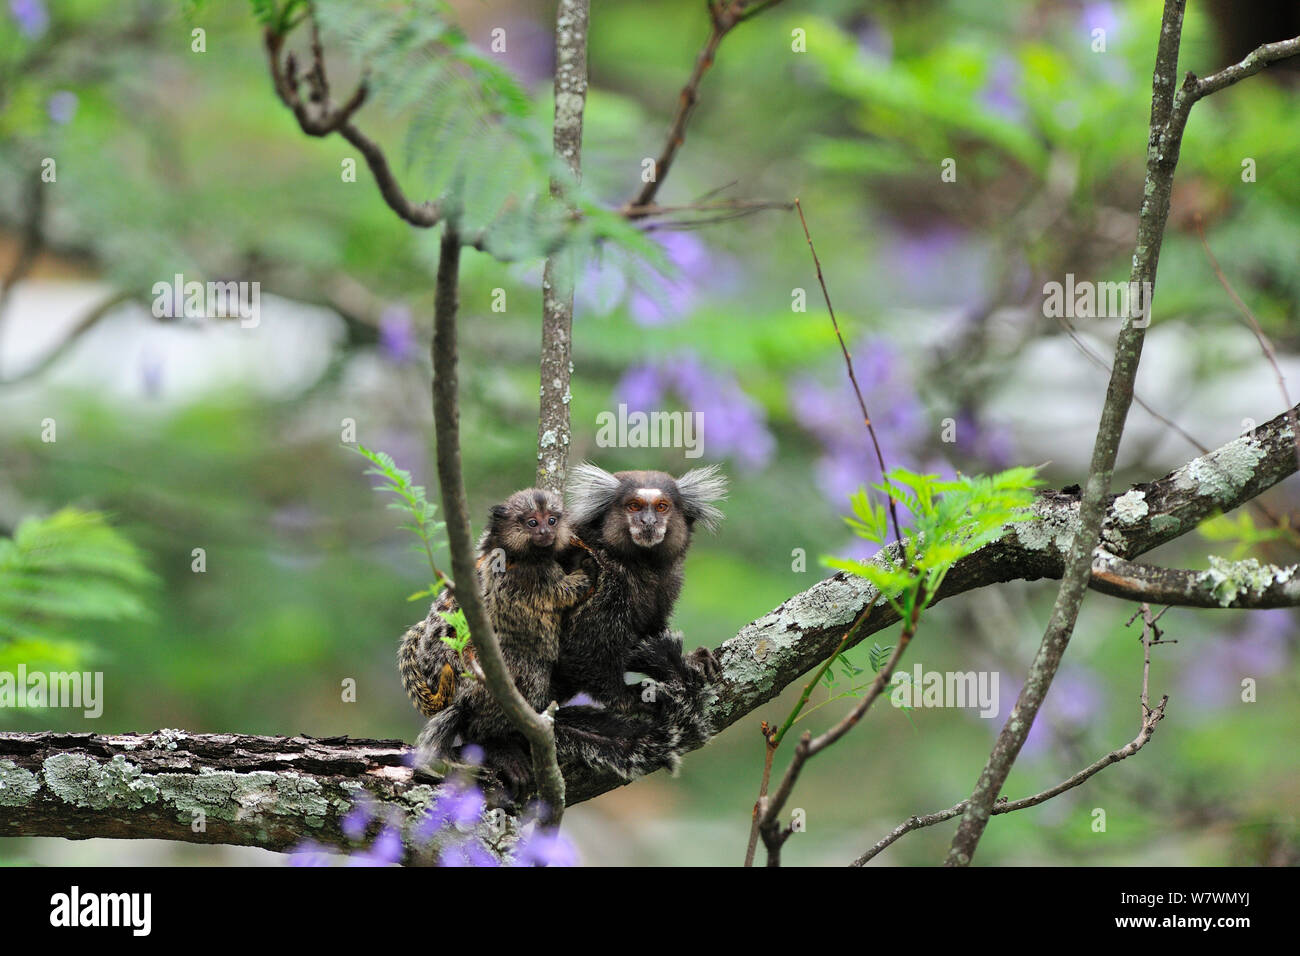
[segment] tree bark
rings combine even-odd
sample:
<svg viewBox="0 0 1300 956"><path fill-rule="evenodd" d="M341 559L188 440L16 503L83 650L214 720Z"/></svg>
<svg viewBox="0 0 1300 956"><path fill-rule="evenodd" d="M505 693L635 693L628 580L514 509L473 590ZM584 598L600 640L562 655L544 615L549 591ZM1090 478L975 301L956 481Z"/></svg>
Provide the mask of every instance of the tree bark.
<svg viewBox="0 0 1300 956"><path fill-rule="evenodd" d="M308 837L325 845L345 846L338 820L360 790L408 815L434 797L436 780L417 777L408 765L411 749L397 741L206 735L161 731L151 736L0 732L0 834L10 836L160 838L203 843L231 843L283 850ZM895 624L899 618L866 580L840 572L830 576L744 627L715 650L723 670L710 711L715 726L721 730L751 713L834 652L846 630L868 604L877 604L854 643ZM1297 470L1292 434L1287 413L1158 479L1110 498L1100 537L1105 554L1127 561L1193 531L1201 520L1252 500ZM1078 523L1079 495L1047 490L1034 503L1035 520L1011 527L1002 538L958 563L947 576L936 600L1005 581L1060 578ZM623 785L623 780L579 766L563 766L568 806ZM1275 585L1260 580L1254 569L1243 568L1238 585L1244 597L1276 593ZM193 809L203 809L209 822L204 833L190 829ZM1105 591L1111 584L1094 580L1094 588Z"/></svg>

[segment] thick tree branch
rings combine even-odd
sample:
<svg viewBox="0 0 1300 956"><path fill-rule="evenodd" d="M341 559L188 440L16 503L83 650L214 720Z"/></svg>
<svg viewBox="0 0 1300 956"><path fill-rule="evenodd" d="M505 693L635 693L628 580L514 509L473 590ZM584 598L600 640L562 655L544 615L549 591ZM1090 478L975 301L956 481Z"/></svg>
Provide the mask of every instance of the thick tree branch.
<svg viewBox="0 0 1300 956"><path fill-rule="evenodd" d="M343 784L358 783L376 798L404 806L425 803L431 795L409 769L413 751L396 741L188 735L169 759L166 746L137 738L89 734L0 734L0 834L79 837L166 838L195 842L224 842L284 849L303 837L334 844L337 809L276 803L281 771L286 791L314 786L300 781L304 774L345 777ZM866 580L837 572L744 627L715 651L724 670L710 709L715 727L728 727L771 700L837 650L847 627L869 606L878 605L848 647L898 622L897 615ZM1102 533L1103 544L1116 556L1127 561L1193 531L1205 517L1243 505L1297 471L1292 435L1285 412L1246 435L1164 476L1111 499ZM945 579L937 600L1001 582L1059 577L1079 521L1077 495L1045 491L1033 506L1038 520L1013 526L1003 538L958 563ZM93 806L57 798L57 792L38 789L40 803L30 801L32 785L48 786L38 773L45 759L59 753L70 754L91 780L134 779L135 771L195 774L205 769L225 774L210 802L195 804L209 816L230 823L203 833L191 832L188 817L176 821L173 796L132 807L115 799ZM568 804L573 805L625 783L582 766L563 766ZM271 793L261 800L247 794L253 782ZM269 821L275 838L266 842L257 836ZM237 775L267 770L256 782ZM118 767L106 769L113 756L121 756ZM319 753L323 746L332 755L327 762Z"/></svg>
<svg viewBox="0 0 1300 956"><path fill-rule="evenodd" d="M770 701L836 651L847 629L868 605L876 605L870 617L846 645L845 650L900 621L897 614L867 580L841 572L823 580L748 625L714 651L723 669L710 712L715 728L725 728ZM1154 481L1135 485L1128 493L1110 496L1101 535L1102 547L1115 556L1130 561L1151 550L1194 531L1198 524L1212 515L1238 508L1294 473L1297 468L1287 412L1258 427L1253 435L1244 435ZM983 587L1013 580L1059 579L1080 524L1078 495L1049 491L1040 494L1034 506L1036 520L1012 526L1004 537L955 564L935 597L937 601ZM564 770L570 803L580 802L623 784L619 779L577 767Z"/></svg>
<svg viewBox="0 0 1300 956"><path fill-rule="evenodd" d="M79 839L96 837L166 839L195 843L222 843L285 851L306 839L341 849L357 849L341 830L342 819L365 794L400 816L403 834L437 794L431 780L418 781L410 765L411 751L401 741L339 738L277 737L230 734L195 735L165 729L152 734L99 735L83 733L0 733L0 836L52 836Z"/></svg>

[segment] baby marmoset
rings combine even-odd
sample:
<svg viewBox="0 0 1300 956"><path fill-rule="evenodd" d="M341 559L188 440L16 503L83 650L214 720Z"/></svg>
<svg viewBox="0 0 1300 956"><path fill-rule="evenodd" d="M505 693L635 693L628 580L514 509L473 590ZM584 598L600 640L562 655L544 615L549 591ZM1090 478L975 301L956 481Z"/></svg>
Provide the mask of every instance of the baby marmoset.
<svg viewBox="0 0 1300 956"><path fill-rule="evenodd" d="M532 488L517 492L490 510L488 527L479 543L477 570L485 611L496 633L507 666L519 691L536 711L544 710L552 700L551 675L559 653L559 630L563 611L580 601L589 589L589 579L581 569L567 572L556 559L570 545L571 533L560 497L553 492ZM454 630L441 614L456 610L455 598L446 588L435 601L426 620L406 631L397 654L403 683L417 709L430 719L419 740L422 757L452 757L456 739L481 746L498 768L527 768L527 747L481 679L464 676L476 666L471 645L461 656L441 638L454 636Z"/></svg>
<svg viewBox="0 0 1300 956"><path fill-rule="evenodd" d="M599 571L594 593L566 614L552 689L560 701L581 691L613 711L641 709L641 689L624 681L627 670L647 674L672 701L673 714L691 713L695 728L678 728L683 737L708 737L700 691L716 674L717 664L706 648L684 657L680 638L668 630L668 622L683 582L683 563L697 523L714 531L724 515L713 503L726 495L726 481L715 466L692 470L677 479L660 471L607 472L586 462L574 468L569 475L569 515L576 533L589 547ZM697 705L684 711L682 705L693 701Z"/></svg>

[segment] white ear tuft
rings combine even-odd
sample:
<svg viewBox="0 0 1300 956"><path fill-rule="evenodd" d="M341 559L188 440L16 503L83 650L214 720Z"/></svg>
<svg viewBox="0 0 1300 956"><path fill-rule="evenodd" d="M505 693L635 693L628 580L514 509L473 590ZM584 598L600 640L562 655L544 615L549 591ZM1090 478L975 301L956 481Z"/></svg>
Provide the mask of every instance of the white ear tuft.
<svg viewBox="0 0 1300 956"><path fill-rule="evenodd" d="M582 462L569 471L566 487L570 523L575 528L603 512L613 503L620 485L619 478L589 462Z"/></svg>
<svg viewBox="0 0 1300 956"><path fill-rule="evenodd" d="M724 516L722 511L711 503L726 498L727 480L717 464L692 470L675 480L688 517L700 522L708 531L715 532Z"/></svg>

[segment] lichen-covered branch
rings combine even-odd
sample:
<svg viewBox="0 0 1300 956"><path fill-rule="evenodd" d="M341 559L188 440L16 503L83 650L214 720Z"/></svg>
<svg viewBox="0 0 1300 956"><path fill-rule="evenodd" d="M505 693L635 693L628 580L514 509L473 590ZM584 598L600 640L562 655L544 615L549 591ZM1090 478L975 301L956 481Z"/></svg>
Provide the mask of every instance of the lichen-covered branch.
<svg viewBox="0 0 1300 956"><path fill-rule="evenodd" d="M201 735L174 735L175 751L164 736L0 733L0 835L153 838L287 848L303 837L338 846L337 817L343 805L329 803L363 788L382 802L421 807L434 795L410 770L411 749L396 741ZM743 628L715 651L724 670L710 712L719 730L752 713L833 653L847 628L868 605L878 605L850 645L897 623L899 618L867 581L841 572L826 578ZM1243 505L1297 471L1292 432L1285 413L1169 474L1111 498L1101 536L1105 551L1126 562L1190 532L1207 516ZM1037 497L1035 521L1014 525L1004 537L957 563L945 579L937 600L1001 582L1059 577L1078 525L1079 496L1050 490ZM42 791L44 762L58 754L71 754L89 779L107 788L105 799L90 802L60 799L56 790ZM201 834L176 816L175 805L191 810L191 798L181 795L182 779L153 780L155 773L224 774L204 786L209 828ZM580 766L563 766L569 806L626 783ZM158 784L157 800L107 798L123 776L134 780L136 769L144 776L138 789ZM1248 599L1253 584L1244 576L1236 603ZM119 755L118 769L103 769ZM257 771L268 776L244 779ZM227 821L214 829L212 819Z"/></svg>
<svg viewBox="0 0 1300 956"><path fill-rule="evenodd" d="M743 628L715 651L723 670L710 711L715 728L730 726L772 699L834 652L847 630L867 605L877 605L845 649L900 622L897 614L867 580L841 572L824 579ZM1128 561L1193 531L1200 522L1218 512L1228 512L1258 496L1298 470L1287 412L1154 481L1138 484L1123 495L1110 495L1101 532L1101 548ZM1036 520L1014 525L1004 537L956 563L944 580L935 601L1010 580L1059 579L1079 527L1080 500L1077 493L1041 492L1034 506ZM622 785L623 781L580 768L565 768L570 804Z"/></svg>
<svg viewBox="0 0 1300 956"><path fill-rule="evenodd" d="M341 849L356 849L341 829L342 818L367 795L400 817L403 835L437 795L433 778L418 780L410 766L410 749L400 741L339 738L282 737L227 734L193 735L172 729L148 734L0 733L0 836L144 838L254 846L283 852L306 840Z"/></svg>
<svg viewBox="0 0 1300 956"><path fill-rule="evenodd" d="M1259 71L1265 64L1300 50L1289 42L1255 50L1246 61L1201 82L1190 72L1182 88L1174 93L1186 0L1165 0L1154 73L1145 182L1129 288L1142 290L1121 329L1080 509L1080 530L1074 539L1050 620L1019 696L980 775L947 856L946 866L968 866L990 817L991 810L1031 728L1071 638L1083 597L1092 575L1093 556L1127 414L1132 403L1136 377L1152 306L1152 299L1182 139L1190 109L1199 98Z"/></svg>
<svg viewBox="0 0 1300 956"><path fill-rule="evenodd" d="M566 249L547 256L543 271L543 313L540 370L537 485L562 492L566 477L570 439L570 408L572 364L572 327L574 296L573 255ZM557 160L566 166L576 183L580 181L583 124L588 81L587 54L589 0L560 0L556 16L556 69L554 87L553 149ZM553 178L550 193L558 200L565 198L565 184Z"/></svg>

